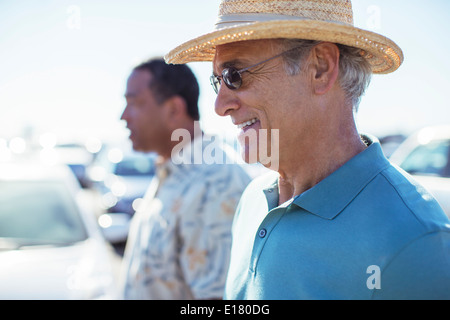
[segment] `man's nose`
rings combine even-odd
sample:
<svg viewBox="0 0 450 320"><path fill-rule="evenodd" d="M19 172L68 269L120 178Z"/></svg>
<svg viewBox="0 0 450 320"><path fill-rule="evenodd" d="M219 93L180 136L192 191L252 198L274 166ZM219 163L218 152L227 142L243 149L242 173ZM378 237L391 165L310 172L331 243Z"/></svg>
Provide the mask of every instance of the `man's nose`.
<svg viewBox="0 0 450 320"><path fill-rule="evenodd" d="M215 112L220 116L227 116L240 107L240 102L235 92L224 85L222 85L219 90L215 103Z"/></svg>
<svg viewBox="0 0 450 320"><path fill-rule="evenodd" d="M128 115L128 106L129 105L125 106L124 110L121 115L120 120L124 120L127 121Z"/></svg>

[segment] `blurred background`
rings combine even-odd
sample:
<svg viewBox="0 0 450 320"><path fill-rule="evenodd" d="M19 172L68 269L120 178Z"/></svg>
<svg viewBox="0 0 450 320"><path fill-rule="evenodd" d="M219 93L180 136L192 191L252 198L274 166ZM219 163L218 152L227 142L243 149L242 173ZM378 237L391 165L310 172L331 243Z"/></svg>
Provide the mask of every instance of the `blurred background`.
<svg viewBox="0 0 450 320"><path fill-rule="evenodd" d="M36 298L36 289L55 281L54 288L48 284L44 297L75 298L115 297L115 282L126 236L126 228L153 174L154 155L132 153L126 128L120 117L125 105L124 94L127 77L134 66L151 57L162 56L182 42L212 30L217 15L219 0L119 0L102 1L98 0L0 0L0 195L0 275L0 298ZM426 185L449 214L450 184L449 144L450 107L448 101L450 62L445 56L450 49L447 35L450 30L450 2L446 0L353 0L353 6L356 26L382 34L394 40L404 51L405 61L399 70L389 75L376 75L363 98L356 119L360 131L376 135L381 141L386 155ZM233 140L236 130L229 118L221 118L214 113L215 94L209 84L211 63L190 63L199 81L201 91L200 102L201 124L205 132ZM93 257L97 249L112 257L111 277L98 277L109 273L95 269ZM24 221L32 221L32 212L47 206L56 218L48 217L47 224L37 222L24 228ZM56 256L62 257L61 250L65 250L67 255L59 268L63 285L56 283L56 272L48 272L48 264L55 266ZM101 243L101 249L80 248L80 243ZM36 229L48 230L53 227L53 236L42 237ZM69 171L45 170L55 166L67 166ZM33 270L17 267L31 262L37 265ZM68 191L57 194L64 184ZM60 237L70 231L73 238ZM61 219L62 212L66 212L68 217ZM44 250L44 254L36 255L37 250ZM12 219L20 214L24 214L21 219ZM103 233L95 231L98 224Z"/></svg>

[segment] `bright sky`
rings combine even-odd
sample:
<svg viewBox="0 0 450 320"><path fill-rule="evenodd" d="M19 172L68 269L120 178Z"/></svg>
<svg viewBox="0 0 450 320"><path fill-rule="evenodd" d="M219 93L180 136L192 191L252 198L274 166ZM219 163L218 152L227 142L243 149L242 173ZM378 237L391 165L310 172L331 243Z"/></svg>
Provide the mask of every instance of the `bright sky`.
<svg viewBox="0 0 450 320"><path fill-rule="evenodd" d="M125 105L123 96L127 77L132 67L147 58L164 54L183 42L211 30L216 19L220 0L112 0L108 1L92 0L0 0L0 138L10 138L31 129L36 133L54 132L61 136L94 136L111 139L126 138L124 124L118 120ZM389 75L375 76L361 104L357 119L359 130L380 136L395 133L407 133L427 125L450 123L450 106L448 99L450 88L450 67L448 34L450 30L450 0L353 0L356 26L383 34L396 42L404 50L405 62L397 72ZM215 96L209 83L211 63L192 63L192 67L201 85L200 107L203 127L209 133L235 132L229 119L217 116L213 110Z"/></svg>

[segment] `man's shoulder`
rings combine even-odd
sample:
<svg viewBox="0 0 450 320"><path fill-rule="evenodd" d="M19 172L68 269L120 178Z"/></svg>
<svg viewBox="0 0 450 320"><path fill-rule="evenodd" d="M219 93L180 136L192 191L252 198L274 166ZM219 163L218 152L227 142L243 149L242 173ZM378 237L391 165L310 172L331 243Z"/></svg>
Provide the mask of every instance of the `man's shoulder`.
<svg viewBox="0 0 450 320"><path fill-rule="evenodd" d="M393 165L380 172L380 176L386 183L381 185L388 191L393 189L391 197L387 202L392 201L390 211L382 214L386 222L386 229L392 228L392 232L383 231L384 240L392 240L385 252L391 250L392 254L385 265L383 271L383 282L382 289L374 293L373 299L447 299L449 295L448 289L450 273L449 269L450 222L434 197L410 175L397 166ZM399 292L398 288L403 288Z"/></svg>
<svg viewBox="0 0 450 320"><path fill-rule="evenodd" d="M202 190L206 190L223 193L223 196L234 193L239 193L239 197L243 193L248 184L250 183L251 179L247 171L240 164L220 164L214 163L210 164L202 163L200 164L193 164L181 165L184 167L177 172L177 177L174 177L173 181L184 186L192 191L203 192Z"/></svg>
<svg viewBox="0 0 450 320"><path fill-rule="evenodd" d="M392 187L394 191L391 198L393 206L395 202L396 207L401 207L410 214L411 218L415 220L423 226L427 232L431 232L439 230L448 226L449 220L436 200L430 192L419 183L410 175L395 165L391 165L381 172L381 177Z"/></svg>
<svg viewBox="0 0 450 320"><path fill-rule="evenodd" d="M193 177L203 177L204 181L210 180L225 179L232 179L243 180L247 182L247 185L250 181L250 176L248 172L245 167L237 163L202 163L198 164L190 165L190 168L188 168L189 174Z"/></svg>

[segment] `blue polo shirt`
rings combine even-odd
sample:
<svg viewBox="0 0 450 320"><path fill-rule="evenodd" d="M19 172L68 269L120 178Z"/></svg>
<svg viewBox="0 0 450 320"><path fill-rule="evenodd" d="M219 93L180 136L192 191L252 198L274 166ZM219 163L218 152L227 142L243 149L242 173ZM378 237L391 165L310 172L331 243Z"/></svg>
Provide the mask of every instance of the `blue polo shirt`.
<svg viewBox="0 0 450 320"><path fill-rule="evenodd" d="M450 222L433 197L402 170L392 165L384 156L379 142L371 137L368 148L311 189L278 207L277 172L254 180L245 191L239 204L233 225L233 241L231 259L225 291L225 299L359 299L450 299Z"/></svg>

